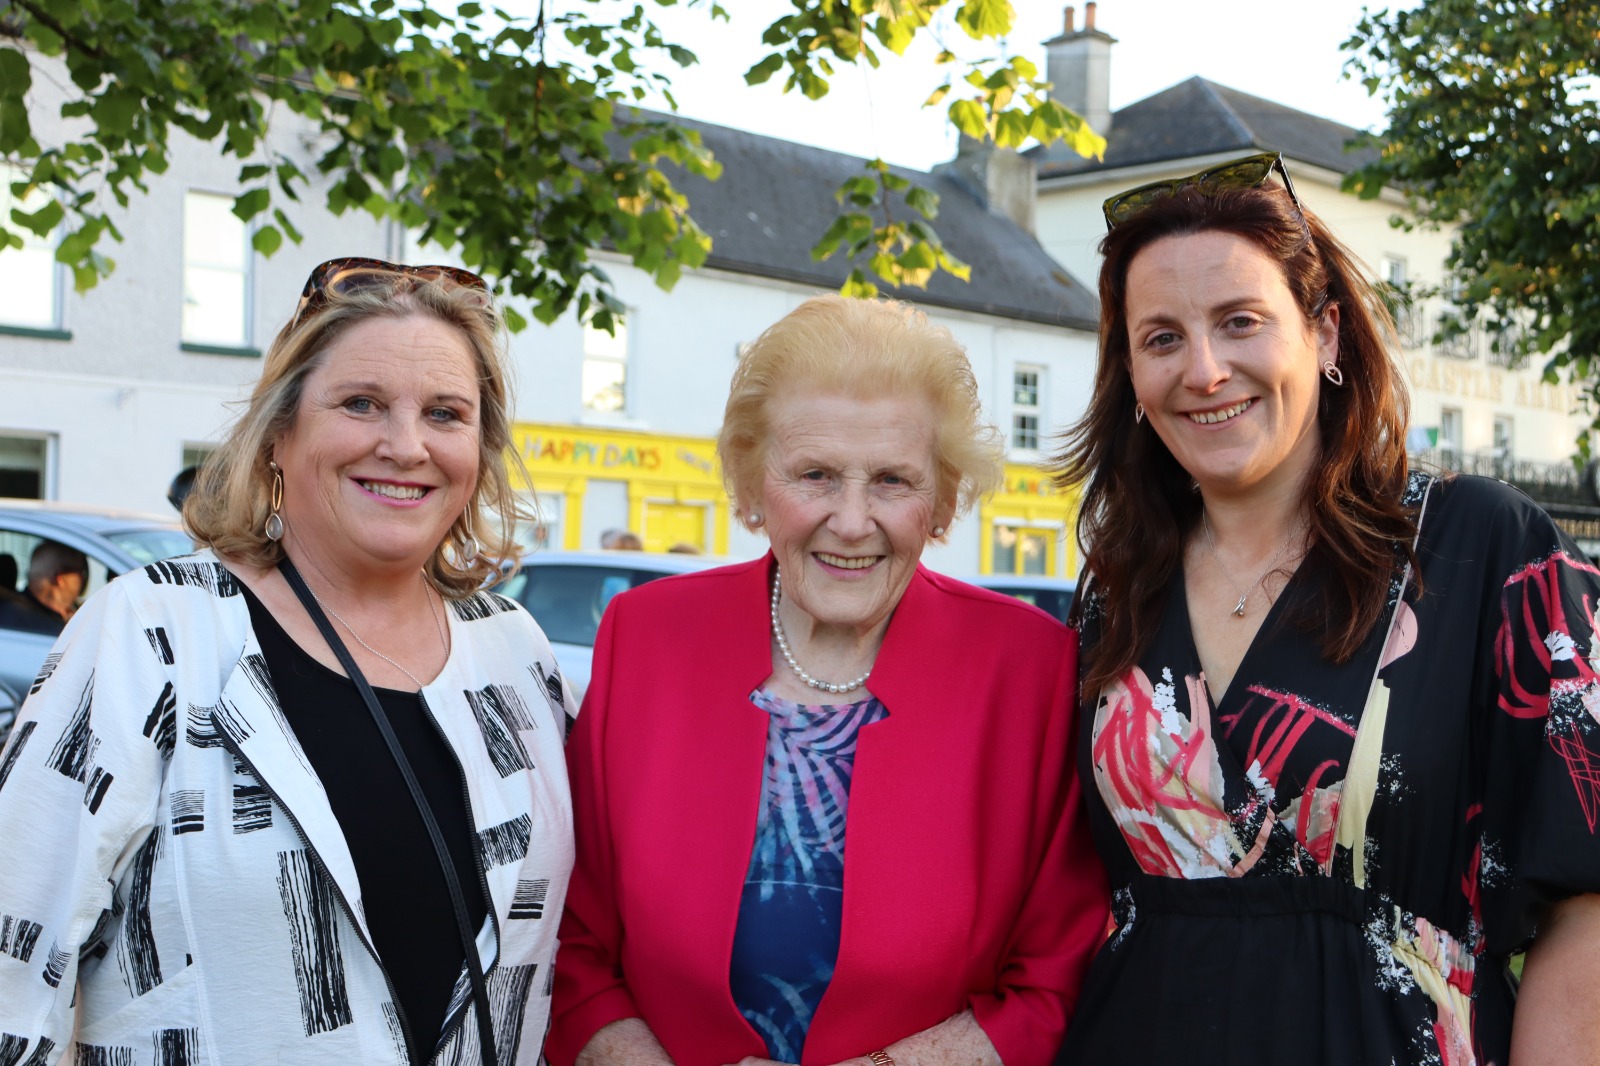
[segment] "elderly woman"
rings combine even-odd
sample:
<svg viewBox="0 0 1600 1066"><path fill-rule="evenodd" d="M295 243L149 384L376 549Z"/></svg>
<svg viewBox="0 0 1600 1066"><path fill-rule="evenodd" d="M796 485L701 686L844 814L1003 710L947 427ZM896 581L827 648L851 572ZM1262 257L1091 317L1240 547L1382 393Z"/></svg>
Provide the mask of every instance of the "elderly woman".
<svg viewBox="0 0 1600 1066"><path fill-rule="evenodd" d="M479 278L461 270L340 260L314 270L295 316L273 342L247 409L185 503L185 522L205 550L122 576L77 613L47 662L0 762L0 835L11 858L0 871L0 1061L50 1064L73 1042L77 1063L536 1063L546 1025L556 925L572 860L570 805L561 753L565 691L542 633L515 603L478 591L515 547L502 518L518 511L507 473L509 421L498 317Z"/></svg>
<svg viewBox="0 0 1600 1066"><path fill-rule="evenodd" d="M769 536L772 552L756 562L654 581L611 601L595 649L593 680L568 751L580 848L563 928L549 1056L554 1065L619 1063L718 1066L751 1058L810 1063L1045 1063L1060 1039L1086 957L1104 927L1103 881L1081 824L1068 754L1075 657L1070 632L1042 611L923 570L918 557L1000 474L992 431L982 425L974 377L955 339L906 305L823 296L807 301L763 334L738 363L718 450L744 524Z"/></svg>
<svg viewBox="0 0 1600 1066"><path fill-rule="evenodd" d="M1382 304L1345 249L1295 195L1280 158L1265 154L1108 200L1099 366L1093 405L1073 430L1060 469L1068 484L1086 483L1080 532L1088 547L1088 577L1079 607L1084 656L1078 766L1087 779L1094 837L1112 880L1115 928L1092 968L1060 1063L1479 1064L1600 1062L1600 837L1600 649L1594 632L1600 573L1536 505L1498 481L1407 472L1405 397ZM1519 997L1507 960L1530 946Z"/></svg>

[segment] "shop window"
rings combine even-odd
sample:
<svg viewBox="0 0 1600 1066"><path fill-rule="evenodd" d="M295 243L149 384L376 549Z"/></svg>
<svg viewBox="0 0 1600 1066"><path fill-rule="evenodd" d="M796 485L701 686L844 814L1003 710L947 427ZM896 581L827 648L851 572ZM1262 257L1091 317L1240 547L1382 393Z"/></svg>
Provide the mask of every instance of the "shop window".
<svg viewBox="0 0 1600 1066"><path fill-rule="evenodd" d="M250 298L252 255L248 225L233 213L233 197L192 191L186 195L184 211L184 254L182 336L184 344L242 350L250 345Z"/></svg>
<svg viewBox="0 0 1600 1066"><path fill-rule="evenodd" d="M998 574L1049 575L1054 573L1054 553L1057 531L1053 529L997 523L993 528L992 572Z"/></svg>
<svg viewBox="0 0 1600 1066"><path fill-rule="evenodd" d="M1042 416L1041 403L1041 380L1044 372L1038 368L1020 368L1014 369L1012 401L1012 427L1011 444L1014 449L1032 451L1039 450L1039 435Z"/></svg>
<svg viewBox="0 0 1600 1066"><path fill-rule="evenodd" d="M0 436L0 497L39 499L49 498L50 483L48 477L50 450L50 438L35 436Z"/></svg>
<svg viewBox="0 0 1600 1066"><path fill-rule="evenodd" d="M613 332L609 333L587 321L583 327L582 401L585 411L598 414L624 414L627 406L628 327L621 318L613 318Z"/></svg>
<svg viewBox="0 0 1600 1066"><path fill-rule="evenodd" d="M6 230L22 241L22 246L0 250L0 326L19 327L26 330L58 331L61 324L62 267L54 261L58 233L41 237L12 220L12 211L33 214L50 204L50 195L41 188L34 187L19 195L12 186L25 179L24 172L15 167L0 165L0 217Z"/></svg>

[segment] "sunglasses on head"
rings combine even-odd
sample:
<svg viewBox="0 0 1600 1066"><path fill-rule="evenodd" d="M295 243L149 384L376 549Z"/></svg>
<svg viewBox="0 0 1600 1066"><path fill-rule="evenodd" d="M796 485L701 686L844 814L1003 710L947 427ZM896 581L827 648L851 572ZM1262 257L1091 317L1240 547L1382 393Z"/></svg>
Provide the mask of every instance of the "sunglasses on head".
<svg viewBox="0 0 1600 1066"><path fill-rule="evenodd" d="M1273 171L1277 172L1297 212L1304 214L1280 153L1261 153L1219 164L1188 176L1147 183L1117 194L1104 201L1103 209L1108 231L1134 217L1155 202L1191 187L1207 195L1228 189L1258 188L1265 184Z"/></svg>
<svg viewBox="0 0 1600 1066"><path fill-rule="evenodd" d="M302 318L323 308L331 297L388 284L397 276L411 277L424 281L445 280L460 286L487 292L488 286L482 277L466 269L443 265L404 265L365 257L342 257L323 262L312 270L303 288L291 325L296 325Z"/></svg>

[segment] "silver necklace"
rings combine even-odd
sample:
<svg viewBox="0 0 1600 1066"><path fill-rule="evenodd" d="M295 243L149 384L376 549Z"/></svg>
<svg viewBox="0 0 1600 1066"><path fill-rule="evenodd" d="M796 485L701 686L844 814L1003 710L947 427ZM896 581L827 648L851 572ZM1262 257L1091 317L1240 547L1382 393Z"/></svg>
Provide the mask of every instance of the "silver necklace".
<svg viewBox="0 0 1600 1066"><path fill-rule="evenodd" d="M835 694L847 693L862 687L871 673L871 667L856 679L835 684L813 678L796 660L789 646L780 620L779 609L781 589L781 568L775 565L771 602L771 617L774 635L780 651L788 665L799 678L810 688Z"/></svg>
<svg viewBox="0 0 1600 1066"><path fill-rule="evenodd" d="M419 691L425 687L419 679L397 661L374 648L363 639L341 616L325 603L312 591L313 600L327 613L340 623L361 646L372 654L389 663L410 679L417 687ZM448 643L438 609L429 593L428 584L424 573L423 579L425 595L435 622L442 648L448 656Z"/></svg>
<svg viewBox="0 0 1600 1066"><path fill-rule="evenodd" d="M1207 541L1208 549L1219 570L1232 588L1239 596L1237 603L1229 613L1233 617L1240 618L1244 616L1248 597L1276 567L1288 549L1300 537L1300 526L1296 526L1294 531L1269 561L1266 567L1254 581L1241 592L1239 587L1223 563L1217 550L1213 536L1208 523L1206 513L1202 509L1202 527Z"/></svg>

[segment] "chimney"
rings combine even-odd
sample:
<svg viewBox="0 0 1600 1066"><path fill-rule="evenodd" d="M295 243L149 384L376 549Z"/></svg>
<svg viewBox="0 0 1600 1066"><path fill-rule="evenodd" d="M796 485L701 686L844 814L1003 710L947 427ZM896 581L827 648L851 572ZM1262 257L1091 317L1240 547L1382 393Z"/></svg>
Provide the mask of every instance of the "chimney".
<svg viewBox="0 0 1600 1066"><path fill-rule="evenodd" d="M1116 39L1095 27L1097 4L1092 0L1084 5L1084 28L1074 31L1074 7L1064 8L1064 34L1047 42L1047 76L1052 85L1052 97L1085 119L1094 130L1104 136L1109 136L1111 127L1109 96L1110 50Z"/></svg>
<svg viewBox="0 0 1600 1066"><path fill-rule="evenodd" d="M1034 162L1012 149L996 147L992 142L976 140L964 134L960 136L956 160L935 167L935 172L947 175L963 186L992 212L1005 216L1030 235L1035 234L1036 170Z"/></svg>

